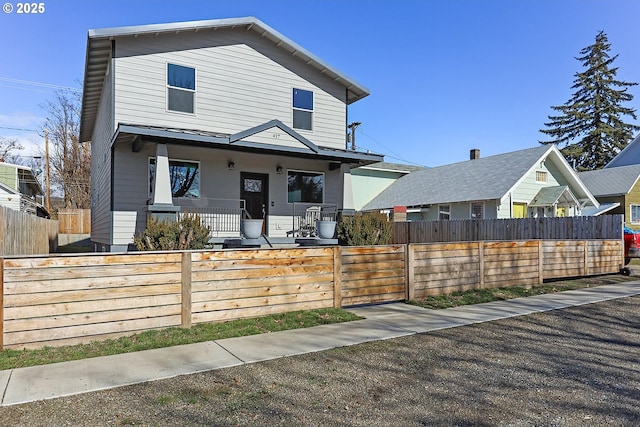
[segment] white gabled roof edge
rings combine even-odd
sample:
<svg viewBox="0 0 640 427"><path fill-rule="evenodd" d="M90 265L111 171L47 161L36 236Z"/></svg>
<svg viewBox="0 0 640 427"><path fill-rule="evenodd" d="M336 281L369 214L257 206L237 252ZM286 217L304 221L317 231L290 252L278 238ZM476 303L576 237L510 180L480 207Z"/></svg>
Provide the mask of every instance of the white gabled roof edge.
<svg viewBox="0 0 640 427"><path fill-rule="evenodd" d="M554 144L550 144L549 148L544 152L525 174L522 175L516 182L500 199L500 204L503 204L509 196L531 173L541 161L552 155L564 166L565 172L568 172L568 180L570 183L570 190L574 185L581 189L593 206L599 207L599 203L579 178L577 174L569 164L559 150Z"/></svg>

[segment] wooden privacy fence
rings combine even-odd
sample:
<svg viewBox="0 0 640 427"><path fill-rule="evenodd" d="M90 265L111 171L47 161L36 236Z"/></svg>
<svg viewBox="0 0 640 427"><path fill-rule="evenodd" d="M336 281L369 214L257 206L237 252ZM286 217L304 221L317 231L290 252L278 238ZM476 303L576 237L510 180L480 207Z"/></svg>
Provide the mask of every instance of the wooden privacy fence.
<svg viewBox="0 0 640 427"><path fill-rule="evenodd" d="M91 234L91 209L73 209L65 208L58 210L59 233L64 234Z"/></svg>
<svg viewBox="0 0 640 427"><path fill-rule="evenodd" d="M57 249L58 235L58 222L8 208L0 205L0 256L43 254L49 254Z"/></svg>
<svg viewBox="0 0 640 427"><path fill-rule="evenodd" d="M147 330L174 326L188 327L201 322L222 321L292 311L401 300L462 289L517 285L535 285L549 278L617 272L622 264L622 240L588 241L531 241L393 245L360 247L337 247L166 252L146 252L122 254L86 254L0 258L0 282L3 298L0 316L0 348L36 348L80 343L132 334Z"/></svg>
<svg viewBox="0 0 640 427"><path fill-rule="evenodd" d="M393 244L441 242L533 240L537 239L546 240L575 240L602 239L622 239L624 215L612 215L552 218L493 219L487 220L453 220L398 222L394 222Z"/></svg>

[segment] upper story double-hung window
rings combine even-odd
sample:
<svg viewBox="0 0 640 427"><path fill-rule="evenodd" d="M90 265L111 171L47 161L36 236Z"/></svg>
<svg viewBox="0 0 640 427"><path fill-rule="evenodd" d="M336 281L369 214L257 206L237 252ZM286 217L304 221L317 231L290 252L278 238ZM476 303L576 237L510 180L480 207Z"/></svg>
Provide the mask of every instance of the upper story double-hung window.
<svg viewBox="0 0 640 427"><path fill-rule="evenodd" d="M167 67L167 110L188 113L195 113L195 108L196 76L195 68L178 65L169 63Z"/></svg>
<svg viewBox="0 0 640 427"><path fill-rule="evenodd" d="M314 105L313 92L295 88L293 90L293 129L313 130L313 117Z"/></svg>

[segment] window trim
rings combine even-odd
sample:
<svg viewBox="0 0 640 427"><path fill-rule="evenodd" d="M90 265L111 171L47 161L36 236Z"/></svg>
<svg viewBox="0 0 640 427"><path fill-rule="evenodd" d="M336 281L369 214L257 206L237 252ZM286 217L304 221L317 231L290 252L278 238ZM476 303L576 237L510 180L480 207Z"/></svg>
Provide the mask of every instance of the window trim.
<svg viewBox="0 0 640 427"><path fill-rule="evenodd" d="M438 220L451 220L451 205L449 204L439 204L438 207ZM442 215L447 213L448 217L449 218L443 218ZM448 208L447 209L446 211L442 211L443 206L444 207Z"/></svg>
<svg viewBox="0 0 640 427"><path fill-rule="evenodd" d="M540 170L536 170L536 174L535 179L537 183L548 183L548 171ZM540 180L539 177L540 176L544 176L544 180Z"/></svg>
<svg viewBox="0 0 640 427"><path fill-rule="evenodd" d="M629 216L629 221L633 224L640 224L640 204L630 204L629 207L630 207ZM635 221L634 222L634 217L633 210L634 212L634 207L638 209L639 209L638 215L635 219Z"/></svg>
<svg viewBox="0 0 640 427"><path fill-rule="evenodd" d="M470 206L470 219L476 219L480 220L485 219L485 205L484 201L479 201L481 202L471 202L469 206ZM481 209L480 216L480 218L475 218L473 215L473 206L475 205L479 205Z"/></svg>
<svg viewBox="0 0 640 427"><path fill-rule="evenodd" d="M197 87L198 75L197 68L194 66L185 65L174 62L166 62L165 71L165 95L166 93L165 108L166 112L178 114L183 114L187 115L192 116L196 115L197 95ZM172 65L186 68L190 68L194 70L194 85L195 89L181 88L183 87L173 86L169 84L169 66ZM193 112L189 112L169 109L169 90L171 89L193 93Z"/></svg>
<svg viewBox="0 0 640 427"><path fill-rule="evenodd" d="M287 204L290 205L297 203L318 204L318 203L323 204L325 200L326 180L326 175L324 171L301 170L297 169L286 169L286 177L287 177L285 185L286 187L286 193L285 191L286 196ZM304 173L322 175L322 200L319 202L300 201L296 202L289 202L289 188L288 184L289 180L289 175L291 172L298 173Z"/></svg>
<svg viewBox="0 0 640 427"><path fill-rule="evenodd" d="M300 131L313 132L315 128L315 95L314 91L297 87L292 87L291 94L291 123L293 130ZM295 107L294 99L296 90L303 91L311 93L312 97L312 109L307 109L299 107ZM294 115L296 110L311 113L311 129L300 128L296 128L294 124Z"/></svg>
<svg viewBox="0 0 640 427"><path fill-rule="evenodd" d="M173 195L173 188L172 191L172 198L175 199L198 200L202 198L201 185L201 178L202 180L201 171L201 162L197 160L168 158L170 168L172 162L179 162L196 164L198 173L200 175L200 179L198 181L198 197L177 197ZM153 159L154 162L158 159L154 156L149 156L147 162L148 170L147 174L149 182L148 191L148 197L153 197L153 183L151 179L151 163Z"/></svg>

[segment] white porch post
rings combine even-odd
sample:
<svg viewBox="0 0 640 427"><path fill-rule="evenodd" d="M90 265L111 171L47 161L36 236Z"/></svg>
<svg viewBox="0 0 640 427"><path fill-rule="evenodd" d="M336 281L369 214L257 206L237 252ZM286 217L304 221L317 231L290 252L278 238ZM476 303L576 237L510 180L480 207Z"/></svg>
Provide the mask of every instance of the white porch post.
<svg viewBox="0 0 640 427"><path fill-rule="evenodd" d="M161 220L175 220L181 208L173 205L167 145L165 144L157 144L156 155L156 161L151 204L148 207L149 214Z"/></svg>
<svg viewBox="0 0 640 427"><path fill-rule="evenodd" d="M152 201L152 205L172 205L172 196L169 165L168 152L166 144L157 144L156 154L155 171L153 186Z"/></svg>
<svg viewBox="0 0 640 427"><path fill-rule="evenodd" d="M341 164L341 170L343 178L342 210L348 212L355 213L355 205L353 196L352 177L350 171L350 164Z"/></svg>

